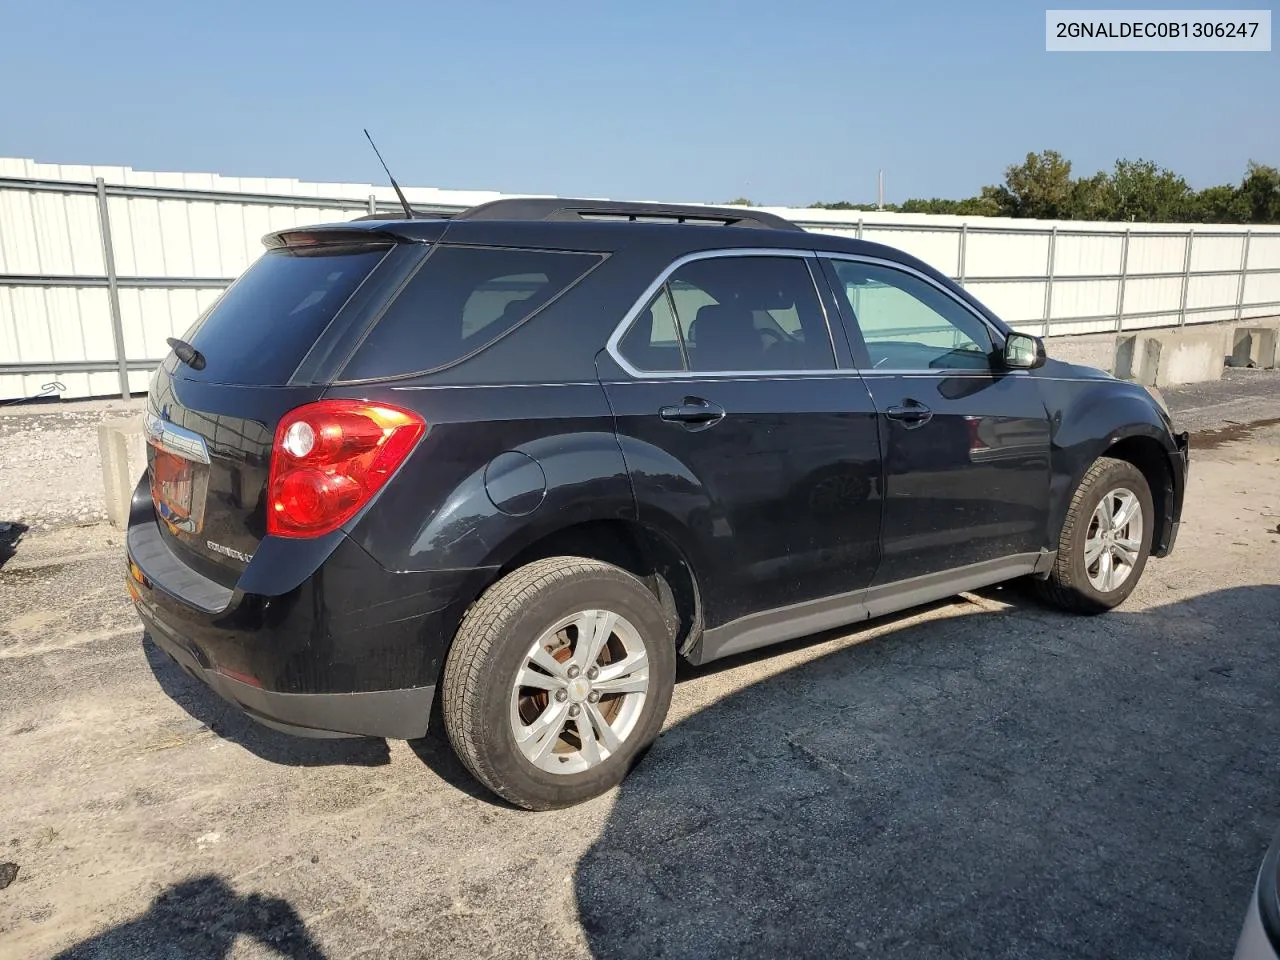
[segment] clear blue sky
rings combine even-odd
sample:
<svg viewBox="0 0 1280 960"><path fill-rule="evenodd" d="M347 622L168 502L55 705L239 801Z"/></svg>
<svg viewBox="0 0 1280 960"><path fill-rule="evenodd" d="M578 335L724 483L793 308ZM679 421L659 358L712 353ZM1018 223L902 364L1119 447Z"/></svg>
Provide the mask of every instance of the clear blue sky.
<svg viewBox="0 0 1280 960"><path fill-rule="evenodd" d="M1056 148L1073 161L1075 173L1091 173L1120 157L1152 159L1183 174L1197 187L1240 179L1249 158L1280 166L1280 54L1051 54L1044 52L1044 3L1000 2L977 7L953 0L878 3L678 0L498 2L225 0L218 4L148 0L127 3L0 0L0 154L53 162L123 164L137 168L380 183L381 173L359 130L369 125L402 184L619 197L721 201L745 194L759 202L804 204L819 199L874 200L876 171L886 169L887 197L971 195L1032 149Z"/></svg>

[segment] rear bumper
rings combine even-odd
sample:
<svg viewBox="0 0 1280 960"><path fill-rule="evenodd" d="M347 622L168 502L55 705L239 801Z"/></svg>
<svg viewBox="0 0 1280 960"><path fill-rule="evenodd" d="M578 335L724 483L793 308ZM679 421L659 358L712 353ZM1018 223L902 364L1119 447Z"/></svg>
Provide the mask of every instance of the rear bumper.
<svg viewBox="0 0 1280 960"><path fill-rule="evenodd" d="M140 616L153 642L190 676L202 682L220 697L264 725L295 735L318 738L352 736L368 736L395 739L415 739L426 734L435 686L352 693L282 693L268 690L228 676L205 664L201 653L170 632L152 615L140 608Z"/></svg>
<svg viewBox="0 0 1280 960"><path fill-rule="evenodd" d="M386 570L355 542L339 532L326 544L301 542L263 543L235 588L213 583L184 562L160 531L148 495L141 486L134 500L127 537L128 585L140 617L158 647L218 695L268 725L311 736L346 735L413 739L425 734L442 661L470 597L488 574L484 569L403 573Z"/></svg>

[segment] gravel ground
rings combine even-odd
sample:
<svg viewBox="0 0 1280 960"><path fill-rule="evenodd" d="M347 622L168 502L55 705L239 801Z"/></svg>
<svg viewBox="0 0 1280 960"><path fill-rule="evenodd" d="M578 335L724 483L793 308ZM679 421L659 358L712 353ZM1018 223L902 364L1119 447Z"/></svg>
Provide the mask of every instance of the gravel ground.
<svg viewBox="0 0 1280 960"><path fill-rule="evenodd" d="M434 737L420 742L298 740L255 725L186 677L145 639L123 591L120 534L104 524L30 532L0 556L0 692L0 861L17 865L17 876L0 891L0 957L19 958L514 957L1053 957L1202 958L1229 956L1264 846L1280 820L1275 772L1280 761L1280 425L1239 426L1280 416L1280 379L1257 374L1185 404L1170 390L1169 403L1199 425L1182 535L1173 557L1153 562L1129 602L1105 617L1074 618L1034 607L1011 589L1000 589L681 673L664 737L621 789L569 811L529 815L492 802Z"/></svg>
<svg viewBox="0 0 1280 960"><path fill-rule="evenodd" d="M106 517L97 430L99 423L124 417L142 410L142 400L15 404L0 408L0 521L19 522L35 530L105 521Z"/></svg>

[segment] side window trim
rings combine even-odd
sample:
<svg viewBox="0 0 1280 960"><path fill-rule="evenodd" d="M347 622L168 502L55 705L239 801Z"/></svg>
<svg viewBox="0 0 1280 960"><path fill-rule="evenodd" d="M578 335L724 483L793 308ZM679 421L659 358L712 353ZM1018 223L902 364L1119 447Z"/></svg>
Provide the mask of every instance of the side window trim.
<svg viewBox="0 0 1280 960"><path fill-rule="evenodd" d="M662 379L682 379L716 377L825 377L854 372L843 364L832 327L833 320L811 265L821 253L815 250L792 248L763 248L732 248L698 251L684 255L671 262L649 285L626 313L607 341L606 350L615 362L632 378L641 380ZM641 314L655 298L660 288L664 288L673 312L675 307L667 282L675 272L685 265L696 261L739 257L785 257L804 261L827 327L827 337L832 348L833 366L827 369L815 370L690 371L678 322L677 329L681 342L682 359L687 369L677 371L643 371L627 361L620 350L620 343Z"/></svg>
<svg viewBox="0 0 1280 960"><path fill-rule="evenodd" d="M838 275L829 256L820 256L814 260L815 271L820 272L820 279L823 285L824 301L829 300L831 304L828 312L833 315L845 339L853 370L860 371L870 368L870 359L861 330L853 315L848 299L842 292Z"/></svg>
<svg viewBox="0 0 1280 960"><path fill-rule="evenodd" d="M665 300L672 317L672 321L681 359L682 368L681 372L689 372L690 364L684 335L669 282L664 281L661 288L662 296Z"/></svg>
<svg viewBox="0 0 1280 960"><path fill-rule="evenodd" d="M928 284L980 322L991 336L994 348L998 351L1002 349L1007 335L998 328L986 317L933 278L906 264L893 260L865 255L820 251L816 254L820 259L828 261L849 261L879 266L906 273ZM841 297L836 296L837 305L845 319L847 333L852 343L859 373L885 375L956 376L975 373L962 369L930 371L915 369L892 369L863 366L869 359L857 318L852 316L852 306L846 306ZM823 273L838 294L838 279L833 268ZM1014 373L1024 373L1027 371L1010 371Z"/></svg>

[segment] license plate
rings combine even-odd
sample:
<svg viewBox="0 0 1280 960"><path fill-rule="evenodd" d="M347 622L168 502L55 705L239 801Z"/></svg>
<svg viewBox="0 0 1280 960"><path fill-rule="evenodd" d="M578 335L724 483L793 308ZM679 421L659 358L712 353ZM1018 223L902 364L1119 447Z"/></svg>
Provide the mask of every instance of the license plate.
<svg viewBox="0 0 1280 960"><path fill-rule="evenodd" d="M190 533L198 533L201 526L197 508L201 506L196 500L196 464L167 450L153 445L153 454L150 466L152 499L159 517L172 528Z"/></svg>

